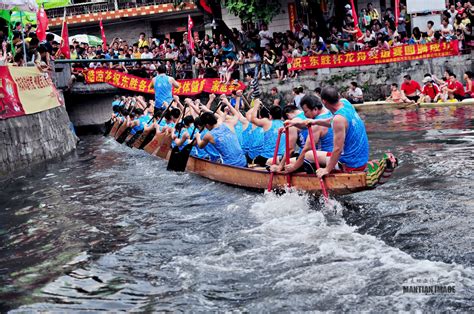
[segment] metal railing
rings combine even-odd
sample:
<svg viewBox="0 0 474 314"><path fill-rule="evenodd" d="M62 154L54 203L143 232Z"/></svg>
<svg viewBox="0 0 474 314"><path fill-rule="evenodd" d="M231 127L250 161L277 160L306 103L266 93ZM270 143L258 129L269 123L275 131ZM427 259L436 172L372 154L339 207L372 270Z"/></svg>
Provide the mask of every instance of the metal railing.
<svg viewBox="0 0 474 314"><path fill-rule="evenodd" d="M77 15L95 13L112 11L122 9L134 8L152 5L169 4L174 4L177 2L174 0L135 0L131 1L121 0L109 0L105 1L95 2L90 2L77 4L73 4L65 7L66 9L66 16L73 16ZM62 17L64 14L64 7L62 8L58 8L46 10L47 14L49 18ZM182 3L191 3L193 0L186 0Z"/></svg>
<svg viewBox="0 0 474 314"><path fill-rule="evenodd" d="M111 11L115 10L114 1L103 1L101 2L94 2L79 4L75 4L64 7L66 8L66 16L74 16L78 15L94 13ZM48 18L63 17L64 15L64 8L56 8L47 10L46 11Z"/></svg>
<svg viewBox="0 0 474 314"><path fill-rule="evenodd" d="M85 69L89 68L89 63L99 63L103 64L105 63L113 65L124 64L127 69L128 70L132 69L134 63L138 62L145 63L143 62L152 63L165 63L169 61L171 64L171 76L176 77L176 61L172 59L152 59L154 58L133 59L77 59L76 60L70 59L58 59L54 61L53 67L54 69L52 75L53 75L53 79L56 84L57 88L64 88L68 87L71 76L73 64L83 64L83 68ZM101 68L107 68L106 66Z"/></svg>

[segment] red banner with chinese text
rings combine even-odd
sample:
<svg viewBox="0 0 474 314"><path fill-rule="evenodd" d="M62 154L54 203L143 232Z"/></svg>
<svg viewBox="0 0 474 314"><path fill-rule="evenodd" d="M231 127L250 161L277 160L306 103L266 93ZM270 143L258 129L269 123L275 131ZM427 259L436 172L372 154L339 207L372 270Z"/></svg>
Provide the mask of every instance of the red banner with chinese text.
<svg viewBox="0 0 474 314"><path fill-rule="evenodd" d="M288 7L289 23L290 30L293 32L295 31L296 15L297 15L296 8L296 4L294 3L288 3Z"/></svg>
<svg viewBox="0 0 474 314"><path fill-rule="evenodd" d="M289 59L289 71L314 69L323 68L329 68L380 64L441 57L459 55L459 47L457 41L448 42L413 45L406 45L394 47L388 50L376 50L353 52L342 54L321 55L301 57Z"/></svg>
<svg viewBox="0 0 474 314"><path fill-rule="evenodd" d="M87 84L102 83L107 83L115 87L137 92L154 94L154 89L151 79L143 78L138 77L114 70L110 69L99 69L88 69L85 73L85 79ZM236 84L225 84L220 82L219 78L204 78L201 79L177 80L182 86L173 89L173 94L181 96L193 96L204 92L218 94L224 94L228 95L235 90L243 90L247 87L240 81Z"/></svg>

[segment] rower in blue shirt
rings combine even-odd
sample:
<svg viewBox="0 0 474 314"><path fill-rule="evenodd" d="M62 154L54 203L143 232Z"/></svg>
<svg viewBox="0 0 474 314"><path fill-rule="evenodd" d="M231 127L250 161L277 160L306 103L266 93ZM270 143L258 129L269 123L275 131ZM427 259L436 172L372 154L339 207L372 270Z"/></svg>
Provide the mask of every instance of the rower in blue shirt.
<svg viewBox="0 0 474 314"><path fill-rule="evenodd" d="M308 130L305 123L311 119L325 119L332 118L332 114L325 108L320 100L316 96L310 95L305 95L301 100L300 104L304 114L304 119L300 116L296 116L294 120L290 120L287 126L291 125L301 127L304 135L300 136L300 142L304 142L300 154L297 159L291 159L290 164L284 166L285 172L286 173L305 171L309 173L314 173L316 169L315 169L311 143L308 139ZM331 128L319 126L317 127L312 127L313 135L318 156L319 163L325 165L326 163L326 159L331 156L333 148L333 133ZM277 171L283 171L283 164L280 164L280 167L276 168L272 167L272 170Z"/></svg>
<svg viewBox="0 0 474 314"><path fill-rule="evenodd" d="M365 170L369 156L369 144L364 122L360 117L351 103L345 99L341 99L336 88L328 87L322 90L321 97L323 104L333 115L332 118L308 120L307 124L331 128L333 132L333 150L331 155L327 157L317 154L322 168L318 169L316 173L321 178L334 170L341 171L347 173Z"/></svg>
<svg viewBox="0 0 474 314"><path fill-rule="evenodd" d="M251 116L251 122L256 125L263 128L263 146L259 155L254 158L254 163L263 166L270 165L272 161L276 147L279 129L283 127L282 114L282 109L278 106L273 106L269 109L263 106L260 99L254 99L254 110ZM280 159L285 152L285 136L284 132L281 136L279 147L277 149L277 154ZM257 116L260 115L260 118Z"/></svg>
<svg viewBox="0 0 474 314"><path fill-rule="evenodd" d="M219 153L222 159L222 163L228 165L242 167L246 167L247 165L246 159L243 151L239 143L236 133L232 124L218 119L216 117L212 112L206 112L201 115L202 122L209 131L202 138L199 132L196 136L196 143L199 148L205 148L209 143L213 144Z"/></svg>

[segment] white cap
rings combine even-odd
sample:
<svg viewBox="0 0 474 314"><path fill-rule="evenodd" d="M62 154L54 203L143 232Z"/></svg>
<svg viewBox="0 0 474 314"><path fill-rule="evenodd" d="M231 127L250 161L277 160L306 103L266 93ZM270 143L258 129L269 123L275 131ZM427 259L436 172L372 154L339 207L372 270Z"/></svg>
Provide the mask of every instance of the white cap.
<svg viewBox="0 0 474 314"><path fill-rule="evenodd" d="M351 9L351 5L347 4L346 6L345 4L345 8L348 10L350 10Z"/></svg>

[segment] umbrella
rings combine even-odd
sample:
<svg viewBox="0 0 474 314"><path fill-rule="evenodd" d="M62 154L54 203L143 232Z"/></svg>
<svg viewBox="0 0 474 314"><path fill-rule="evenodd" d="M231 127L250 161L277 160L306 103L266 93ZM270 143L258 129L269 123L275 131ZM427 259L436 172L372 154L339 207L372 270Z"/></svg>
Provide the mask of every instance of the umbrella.
<svg viewBox="0 0 474 314"><path fill-rule="evenodd" d="M37 5L43 5L45 10L59 7L63 7L69 5L71 1L69 0L37 0L35 1L39 4Z"/></svg>
<svg viewBox="0 0 474 314"><path fill-rule="evenodd" d="M0 10L24 11L31 12L36 12L38 9L38 5L35 0L3 0L5 1L0 1Z"/></svg>
<svg viewBox="0 0 474 314"><path fill-rule="evenodd" d="M0 0L0 10L18 11L31 12L38 12L39 5L43 5L45 9L49 9L66 6L70 4L70 0Z"/></svg>
<svg viewBox="0 0 474 314"><path fill-rule="evenodd" d="M54 36L54 37L53 41L55 41L59 43L61 43L62 39L59 35L49 32L46 32L46 34L53 34Z"/></svg>
<svg viewBox="0 0 474 314"><path fill-rule="evenodd" d="M76 41L80 43L86 43L90 45L91 46L97 46L102 45L102 41L99 37L85 34L78 34L80 35L76 35L69 37L69 41L71 45L74 41Z"/></svg>
<svg viewBox="0 0 474 314"><path fill-rule="evenodd" d="M22 24L25 24L30 23L35 25L37 24L37 20L36 13L28 12L23 12L20 14L21 13L17 11L13 11L10 18L10 23L14 24L17 22L22 22Z"/></svg>

